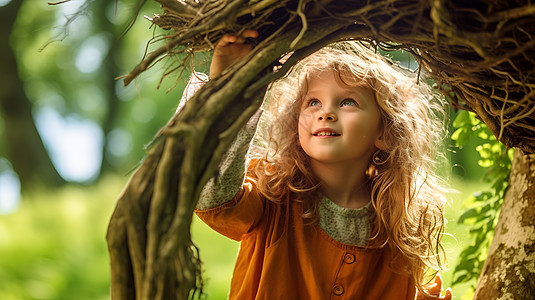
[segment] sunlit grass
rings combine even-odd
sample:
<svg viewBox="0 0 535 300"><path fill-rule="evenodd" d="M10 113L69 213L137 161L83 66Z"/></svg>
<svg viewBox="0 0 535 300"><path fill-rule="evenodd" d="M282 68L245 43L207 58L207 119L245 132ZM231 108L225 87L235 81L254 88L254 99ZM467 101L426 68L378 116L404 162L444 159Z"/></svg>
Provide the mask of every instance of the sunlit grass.
<svg viewBox="0 0 535 300"><path fill-rule="evenodd" d="M70 186L56 192L44 191L25 197L18 211L8 215L0 215L0 296L1 300L44 299L64 300L71 299L109 299L109 261L105 240L106 227L117 197L125 183L126 179L110 177L91 187L82 187ZM207 299L226 299L239 244L220 235L210 229L195 217L192 229L192 236L200 251L201 258L204 262L205 294ZM481 189L483 184L458 180L454 180L453 185L460 193L451 195L451 202L446 211L446 216L449 222L447 232L456 238L445 236L444 241L449 264L449 272L443 274L445 286L451 286L452 274L459 253L467 243L468 226L457 224L458 217L463 212L462 202L472 193ZM454 299L472 299L472 293L468 285L459 285L454 287Z"/></svg>
<svg viewBox="0 0 535 300"><path fill-rule="evenodd" d="M201 258L203 262L203 278L205 281L205 287L204 292L206 295L207 299L226 299L230 285L234 265L239 246L238 242L229 239L212 230L199 219L195 216L192 226L192 237L194 241L199 248Z"/></svg>
<svg viewBox="0 0 535 300"><path fill-rule="evenodd" d="M71 186L55 192L40 191L23 198L20 208L14 213L0 216L0 298L4 300L39 299L69 300L74 299L109 299L109 263L105 241L105 233L108 219L111 214L115 200L123 183L115 178L107 178L96 186L88 188Z"/></svg>

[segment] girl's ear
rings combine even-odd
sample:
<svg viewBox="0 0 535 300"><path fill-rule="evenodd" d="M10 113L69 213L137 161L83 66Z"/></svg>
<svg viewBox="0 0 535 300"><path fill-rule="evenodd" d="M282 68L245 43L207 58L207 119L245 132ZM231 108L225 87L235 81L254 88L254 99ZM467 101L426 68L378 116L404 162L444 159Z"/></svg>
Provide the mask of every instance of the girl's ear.
<svg viewBox="0 0 535 300"><path fill-rule="evenodd" d="M375 142L375 146L379 149L381 150L385 150L387 149L387 145L384 140L384 139L382 132L377 138Z"/></svg>

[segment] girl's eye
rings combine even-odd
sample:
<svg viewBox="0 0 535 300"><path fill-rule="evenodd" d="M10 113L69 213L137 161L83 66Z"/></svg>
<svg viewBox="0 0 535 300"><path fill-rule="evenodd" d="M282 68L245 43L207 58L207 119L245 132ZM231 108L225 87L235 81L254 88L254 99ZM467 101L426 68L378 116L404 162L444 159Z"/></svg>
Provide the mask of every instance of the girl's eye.
<svg viewBox="0 0 535 300"><path fill-rule="evenodd" d="M310 99L308 102L308 106L317 106L321 105L320 101L317 99Z"/></svg>
<svg viewBox="0 0 535 300"><path fill-rule="evenodd" d="M352 99L348 98L342 101L340 105L341 107L346 106L353 106L357 107L358 105L356 101Z"/></svg>

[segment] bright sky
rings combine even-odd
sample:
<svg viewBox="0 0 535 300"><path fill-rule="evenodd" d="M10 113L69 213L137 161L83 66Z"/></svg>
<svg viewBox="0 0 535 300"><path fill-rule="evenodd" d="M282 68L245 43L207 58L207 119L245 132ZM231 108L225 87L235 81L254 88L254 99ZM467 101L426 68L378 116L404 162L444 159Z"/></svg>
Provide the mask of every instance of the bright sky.
<svg viewBox="0 0 535 300"><path fill-rule="evenodd" d="M36 125L45 145L49 152L50 156L58 171L66 180L79 182L88 181L98 173L102 157L101 155L103 139L103 133L99 126L92 121L73 115L64 118L52 108L44 107L37 112L35 120Z"/></svg>
<svg viewBox="0 0 535 300"><path fill-rule="evenodd" d="M1 7L5 6L11 2L11 0L0 0L0 7Z"/></svg>
<svg viewBox="0 0 535 300"><path fill-rule="evenodd" d="M45 107L38 111L35 118L36 125L46 147L49 152L51 159L62 177L69 181L73 181L82 182L90 180L98 174L102 157L102 145L104 137L101 129L98 125L91 121L74 115L63 117L52 108ZM20 199L20 184L17 176L9 163L6 159L0 158L0 214L6 214L14 211L18 206Z"/></svg>
<svg viewBox="0 0 535 300"><path fill-rule="evenodd" d="M10 168L9 162L6 159L0 158L0 214L5 214L10 213L16 210L18 206L20 197L20 185L17 174L8 168Z"/></svg>

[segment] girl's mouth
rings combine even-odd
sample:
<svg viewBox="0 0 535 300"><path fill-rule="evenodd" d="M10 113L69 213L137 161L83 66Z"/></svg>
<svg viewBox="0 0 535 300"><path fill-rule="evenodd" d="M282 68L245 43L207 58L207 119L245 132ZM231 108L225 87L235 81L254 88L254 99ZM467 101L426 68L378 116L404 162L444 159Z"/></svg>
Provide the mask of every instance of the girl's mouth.
<svg viewBox="0 0 535 300"><path fill-rule="evenodd" d="M341 134L334 130L330 128L320 128L313 132L313 136L323 137L324 136L340 136Z"/></svg>
<svg viewBox="0 0 535 300"><path fill-rule="evenodd" d="M340 136L340 134L333 132L326 131L323 131L315 133L312 135L317 136Z"/></svg>

